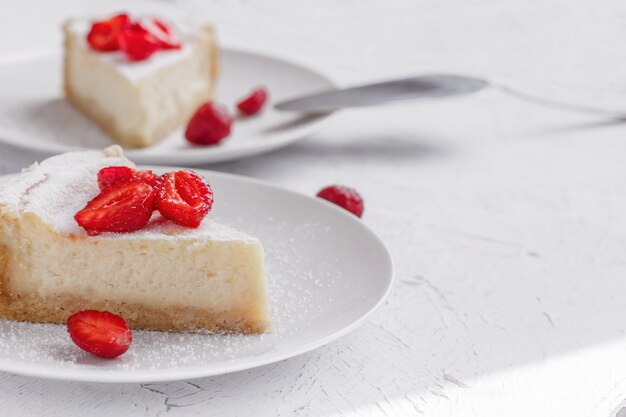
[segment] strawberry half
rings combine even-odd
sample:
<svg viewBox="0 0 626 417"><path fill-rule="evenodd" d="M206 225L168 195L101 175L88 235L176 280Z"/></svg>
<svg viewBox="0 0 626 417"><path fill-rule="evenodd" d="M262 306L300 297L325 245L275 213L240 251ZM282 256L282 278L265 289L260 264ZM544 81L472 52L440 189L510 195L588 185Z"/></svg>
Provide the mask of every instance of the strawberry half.
<svg viewBox="0 0 626 417"><path fill-rule="evenodd" d="M250 116L258 113L262 109L266 102L268 98L268 90L264 87L257 87L246 97L241 100L237 103L237 107L241 113Z"/></svg>
<svg viewBox="0 0 626 417"><path fill-rule="evenodd" d="M142 61L147 59L155 53L160 48L158 39L139 23L133 23L122 29L118 36L119 47L130 61Z"/></svg>
<svg viewBox="0 0 626 417"><path fill-rule="evenodd" d="M94 22L87 35L87 41L91 48L96 50L105 52L118 50L119 48L118 36L120 32L131 24L131 20L127 14L119 14L103 21Z"/></svg>
<svg viewBox="0 0 626 417"><path fill-rule="evenodd" d="M155 17L145 17L140 20L140 24L157 39L160 49L166 50L177 49L181 49L181 42L178 33L174 30L173 26L167 23L163 20Z"/></svg>
<svg viewBox="0 0 626 417"><path fill-rule="evenodd" d="M230 135L233 118L230 114L225 106L218 104L209 102L200 106L193 115L188 124L185 131L185 138L190 142L197 145L215 145L219 143L228 136Z"/></svg>
<svg viewBox="0 0 626 417"><path fill-rule="evenodd" d="M67 320L67 328L73 342L80 348L92 354L105 358L114 358L126 352L129 348L132 342L132 333L127 324L123 318L110 312L91 310L84 310L71 315Z"/></svg>
<svg viewBox="0 0 626 417"><path fill-rule="evenodd" d="M155 204L162 216L183 226L194 228L198 227L202 220L211 209L213 201L213 194L209 185L203 177L191 171L176 171L178 172L168 173L161 176L156 196L156 200Z"/></svg>
<svg viewBox="0 0 626 417"><path fill-rule="evenodd" d="M152 187L156 187L159 179L159 176L152 171L150 170L136 170L134 174L136 179L138 179L152 186Z"/></svg>
<svg viewBox="0 0 626 417"><path fill-rule="evenodd" d="M103 232L131 232L143 228L148 222L152 214L154 206L155 192L151 186L139 180L128 180L103 189L100 194L88 202L86 206L75 215L75 219L79 225L85 229L89 235L97 235Z"/></svg>
<svg viewBox="0 0 626 417"><path fill-rule="evenodd" d="M102 190L116 184L121 182L128 181L135 178L135 170L130 167L126 166L112 166L103 168L98 172L97 176L99 189Z"/></svg>
<svg viewBox="0 0 626 417"><path fill-rule="evenodd" d="M150 170L146 170L140 171L127 166L109 166L101 169L97 174L99 190L102 190L118 183L135 179L142 181L152 186L155 186L158 178L159 177Z"/></svg>

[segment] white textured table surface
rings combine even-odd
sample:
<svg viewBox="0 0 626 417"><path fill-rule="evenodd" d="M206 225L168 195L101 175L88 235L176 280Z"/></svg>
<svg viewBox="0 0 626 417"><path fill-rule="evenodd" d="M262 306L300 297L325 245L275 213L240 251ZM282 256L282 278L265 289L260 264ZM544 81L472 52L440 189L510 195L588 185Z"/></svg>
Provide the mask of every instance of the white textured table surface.
<svg viewBox="0 0 626 417"><path fill-rule="evenodd" d="M0 415L17 416L209 415L214 416L508 416L608 416L626 396L626 127L624 123L537 107L489 91L470 97L342 113L329 129L287 149L261 157L218 165L214 169L261 178L304 193L313 193L329 182L355 186L367 201L364 221L386 241L397 267L397 283L386 304L361 328L325 347L281 363L231 375L173 383L106 385L60 382L0 374ZM591 103L626 87L626 63L623 42L626 37L626 15L621 1L526 0L314 1L181 1L182 5L217 21L223 42L280 55L319 68L342 84L442 69L522 80L537 90L579 86L574 94ZM1 54L54 46L59 42L58 23L67 15L123 8L94 2L3 2L0 16ZM13 172L39 157L0 146L0 171Z"/></svg>

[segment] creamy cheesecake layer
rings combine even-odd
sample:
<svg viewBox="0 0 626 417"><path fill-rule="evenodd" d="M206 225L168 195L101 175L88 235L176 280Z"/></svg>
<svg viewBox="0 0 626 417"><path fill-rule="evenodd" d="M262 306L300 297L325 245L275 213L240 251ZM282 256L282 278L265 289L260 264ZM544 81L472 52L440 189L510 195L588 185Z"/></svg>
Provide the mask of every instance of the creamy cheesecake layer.
<svg viewBox="0 0 626 417"><path fill-rule="evenodd" d="M217 47L214 32L211 27L193 27L185 26L182 32L182 49L158 51L145 61L129 62L121 52L100 52L92 50L85 40L91 23L85 19L73 19L64 24L65 48L64 71L64 88L69 101L99 124L104 130L125 147L145 147L156 143L187 121L200 104L213 98L218 66Z"/></svg>
<svg viewBox="0 0 626 417"><path fill-rule="evenodd" d="M59 234L32 212L18 218L0 215L0 252L4 253L0 268L1 283L0 314L9 319L63 323L72 312L88 309L108 310L123 315L132 327L165 330L194 330L198 329L258 332L265 330L269 322L265 309L267 301L263 265L263 248L254 239L238 239L237 234L222 226L208 222L202 229L206 232L233 236L222 240L210 240L203 238L175 238L159 239L149 232L143 237L95 237Z"/></svg>
<svg viewBox="0 0 626 417"><path fill-rule="evenodd" d="M185 228L168 221L156 214L146 228L138 232L89 236L74 223L72 215L97 193L96 173L102 166L131 164L121 153L119 147L113 147L103 152L80 152L54 157L30 168L17 179L0 185L0 315L11 319L45 322L64 322L71 313L88 308L111 311L122 315L132 327L178 331L204 329L249 332L261 332L269 328L263 248L257 239L207 219L196 229Z"/></svg>

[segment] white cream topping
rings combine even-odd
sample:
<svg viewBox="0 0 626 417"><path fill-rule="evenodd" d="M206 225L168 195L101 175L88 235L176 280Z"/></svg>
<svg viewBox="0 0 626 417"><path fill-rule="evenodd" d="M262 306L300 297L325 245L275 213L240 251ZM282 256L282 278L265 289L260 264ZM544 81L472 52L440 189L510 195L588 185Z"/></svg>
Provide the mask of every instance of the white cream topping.
<svg viewBox="0 0 626 417"><path fill-rule="evenodd" d="M196 38L202 26L189 23L184 23L177 22L174 26L179 34L182 47L177 50L159 50L146 60L142 61L134 62L129 61L121 51L109 52L99 52L91 49L87 43L86 38L92 23L92 19L82 18L71 19L68 25L69 31L80 40L80 44L103 61L115 66L122 75L134 83L162 68L186 58L191 55Z"/></svg>
<svg viewBox="0 0 626 417"><path fill-rule="evenodd" d="M74 215L99 193L97 182L97 173L102 168L110 166L135 166L123 154L121 147L115 145L100 151L71 152L49 158L40 163L36 163L25 169L19 176L0 182L0 209L5 210L16 216L22 213L34 213L59 233L87 236L86 232L75 222ZM233 240L256 243L256 239L243 233L217 223L209 218L205 218L198 229L194 229L183 227L165 219L155 212L149 224L142 230L132 233L106 233L89 239L192 239Z"/></svg>

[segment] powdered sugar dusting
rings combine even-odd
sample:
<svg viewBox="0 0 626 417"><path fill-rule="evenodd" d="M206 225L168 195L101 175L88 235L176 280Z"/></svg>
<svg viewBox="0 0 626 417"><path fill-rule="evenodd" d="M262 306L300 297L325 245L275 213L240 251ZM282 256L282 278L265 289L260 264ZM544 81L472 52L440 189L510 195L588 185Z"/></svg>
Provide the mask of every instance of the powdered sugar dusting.
<svg viewBox="0 0 626 417"><path fill-rule="evenodd" d="M102 151L71 152L49 158L39 164L35 164L24 170L18 178L5 183L0 190L0 205L6 205L5 209L15 212L31 212L36 214L58 231L64 233L80 234L84 233L74 220L74 214L85 206L86 202L98 194L97 173L103 167L115 165L133 166L132 162L125 158L119 146L113 146Z"/></svg>
<svg viewBox="0 0 626 417"><path fill-rule="evenodd" d="M181 226L170 221L155 213L147 226L137 232L114 234L113 233L103 234L97 237L99 239L115 239L119 240L138 239L157 239L161 240L166 239L186 240L207 239L225 241L236 241L250 243L255 243L259 241L251 236L220 223L216 222L208 217L203 220L199 227L194 229Z"/></svg>
<svg viewBox="0 0 626 417"><path fill-rule="evenodd" d="M6 205L5 209L14 212L15 216L22 212L32 212L60 233L87 236L85 231L74 221L74 215L99 193L97 182L97 174L100 169L109 166L135 166L124 156L121 147L114 145L102 151L88 151L67 153L52 157L25 169L20 176L0 185L0 205ZM248 242L258 242L255 238L209 219L205 218L198 229L185 228L167 220L155 213L147 227L134 233L104 234L89 239L182 239L191 240L196 239L233 240Z"/></svg>

